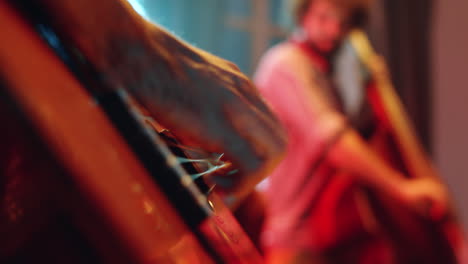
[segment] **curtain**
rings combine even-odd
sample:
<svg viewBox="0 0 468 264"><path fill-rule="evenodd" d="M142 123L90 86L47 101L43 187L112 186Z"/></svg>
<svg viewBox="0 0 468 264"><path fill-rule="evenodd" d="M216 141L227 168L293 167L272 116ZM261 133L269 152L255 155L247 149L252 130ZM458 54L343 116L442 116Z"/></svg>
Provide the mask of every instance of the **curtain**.
<svg viewBox="0 0 468 264"><path fill-rule="evenodd" d="M376 0L370 15L369 34L378 51L384 55L389 66L393 82L402 100L420 138L427 151L431 152L431 120L432 113L431 96L432 92L430 66L431 60L430 55L431 13L433 4L431 0Z"/></svg>

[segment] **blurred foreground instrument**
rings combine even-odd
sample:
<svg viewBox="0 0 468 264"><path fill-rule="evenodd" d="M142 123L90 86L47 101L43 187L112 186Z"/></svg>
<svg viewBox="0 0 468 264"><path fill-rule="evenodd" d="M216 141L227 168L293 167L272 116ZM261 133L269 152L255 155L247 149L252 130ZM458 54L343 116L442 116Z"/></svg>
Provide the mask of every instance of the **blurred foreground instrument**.
<svg viewBox="0 0 468 264"><path fill-rule="evenodd" d="M2 34L0 45L0 164L0 262L5 263L191 263L261 263L260 255L215 192L210 192L200 183L195 183L159 135L146 125L139 110L132 106L131 99L124 91L111 89L101 92L94 88L101 84L85 71L88 65L82 65L60 45L60 39L40 16L31 16L36 10L15 9L8 1L0 1L0 27Z"/></svg>

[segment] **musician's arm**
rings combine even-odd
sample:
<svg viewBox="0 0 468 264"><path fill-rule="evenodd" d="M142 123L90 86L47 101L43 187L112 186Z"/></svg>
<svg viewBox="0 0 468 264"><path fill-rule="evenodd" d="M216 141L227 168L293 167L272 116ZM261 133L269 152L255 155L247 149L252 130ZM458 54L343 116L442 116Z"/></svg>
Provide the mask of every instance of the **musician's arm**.
<svg viewBox="0 0 468 264"><path fill-rule="evenodd" d="M351 128L347 128L341 135L340 137L330 149L328 157L328 160L337 167L350 172L364 182L371 183L380 189L389 193L396 197L402 197L401 191L402 187L407 181L403 175L386 164L379 156L355 130Z"/></svg>
<svg viewBox="0 0 468 264"><path fill-rule="evenodd" d="M305 69L309 68L302 66L309 64L298 61L293 64L281 61L279 62L273 61L271 68L266 67L266 71L257 74L257 82L262 92L287 128L289 135L301 139L300 144L295 144L296 148L309 149L312 156L322 156L336 168L347 172L358 180L375 187L380 191L388 194L406 204L413 205L418 203L426 197L442 206L439 200L445 199L443 190L431 182L422 180L410 180L396 170L389 166L351 126L347 125L346 118L332 106L322 90Z"/></svg>
<svg viewBox="0 0 468 264"><path fill-rule="evenodd" d="M408 206L421 210L423 214L430 213L433 218L440 218L447 211L447 193L444 187L438 182L426 177L415 179L409 179L399 172L388 165L361 137L355 130L349 129L342 134L340 138L330 150L328 157L329 161L337 166L350 172L361 180L375 186L380 190L385 192ZM431 207L429 212L426 211L426 202L430 202Z"/></svg>

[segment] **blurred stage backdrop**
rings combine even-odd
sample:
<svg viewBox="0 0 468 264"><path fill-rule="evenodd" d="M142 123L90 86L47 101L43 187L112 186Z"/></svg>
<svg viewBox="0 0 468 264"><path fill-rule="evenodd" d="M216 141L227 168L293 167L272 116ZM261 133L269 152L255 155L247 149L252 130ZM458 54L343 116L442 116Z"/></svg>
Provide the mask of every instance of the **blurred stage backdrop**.
<svg viewBox="0 0 468 264"><path fill-rule="evenodd" d="M129 0L133 5L150 20L159 24L166 28L191 44L234 62L238 65L243 72L248 74L252 72L259 57L270 45L280 40L286 35L286 31L279 25L286 26L283 9L283 0L163 0Z"/></svg>

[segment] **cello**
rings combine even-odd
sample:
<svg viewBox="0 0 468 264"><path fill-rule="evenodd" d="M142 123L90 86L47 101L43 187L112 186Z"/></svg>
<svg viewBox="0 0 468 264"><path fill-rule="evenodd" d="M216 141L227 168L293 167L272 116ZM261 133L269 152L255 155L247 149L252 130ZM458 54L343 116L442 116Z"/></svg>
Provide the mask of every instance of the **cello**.
<svg viewBox="0 0 468 264"><path fill-rule="evenodd" d="M0 1L0 26L3 36L0 45L0 119L2 123L1 139L0 198L2 202L0 216L0 259L2 263L48 262L53 263L261 263L260 256L215 192L207 192L202 185L194 182L160 135L146 125L138 108L133 107L130 97L123 91L110 89L104 93L98 93L92 88L101 84L82 70L90 65L80 65L68 51L57 46L60 39L47 25L46 21L41 21L24 10L8 1Z"/></svg>
<svg viewBox="0 0 468 264"><path fill-rule="evenodd" d="M301 211L300 219L306 219L308 225L314 226L316 249L329 263L342 263L347 261L354 263L426 263L440 264L445 263L459 263L464 244L463 232L456 218L453 208L450 204L444 217L435 217L430 212L431 204L420 204L421 208L416 209L402 204L385 194L377 191L356 180L355 175L349 175L348 171L336 168L324 158L347 127L334 136L322 149L320 158L310 164L308 175L300 186L314 186L313 198L308 201L305 209ZM376 56L363 32L355 30L349 36L351 44L363 65L371 72L371 77L366 87L366 94L374 127L366 135L367 142L374 152L393 168L409 178L427 177L438 184L443 184L419 144L408 119L387 75L383 73L376 63ZM319 170L325 177L312 177ZM299 46L307 51L307 46Z"/></svg>
<svg viewBox="0 0 468 264"><path fill-rule="evenodd" d="M354 30L350 33L349 40L362 64L370 71L373 81L367 90L367 96L378 121L379 126L376 138L372 143L380 154L392 165L410 178L427 177L442 184L440 177L432 165L417 138L402 104L397 95L388 75L383 71L375 53L365 34L359 30ZM365 190L370 198L370 205L381 228L390 242L396 255L397 263L459 263L460 252L464 241L462 229L456 218L453 206L449 205L447 213L439 218L428 212L424 215L414 212L410 212L408 208L403 208L396 205L389 199L369 190Z"/></svg>

